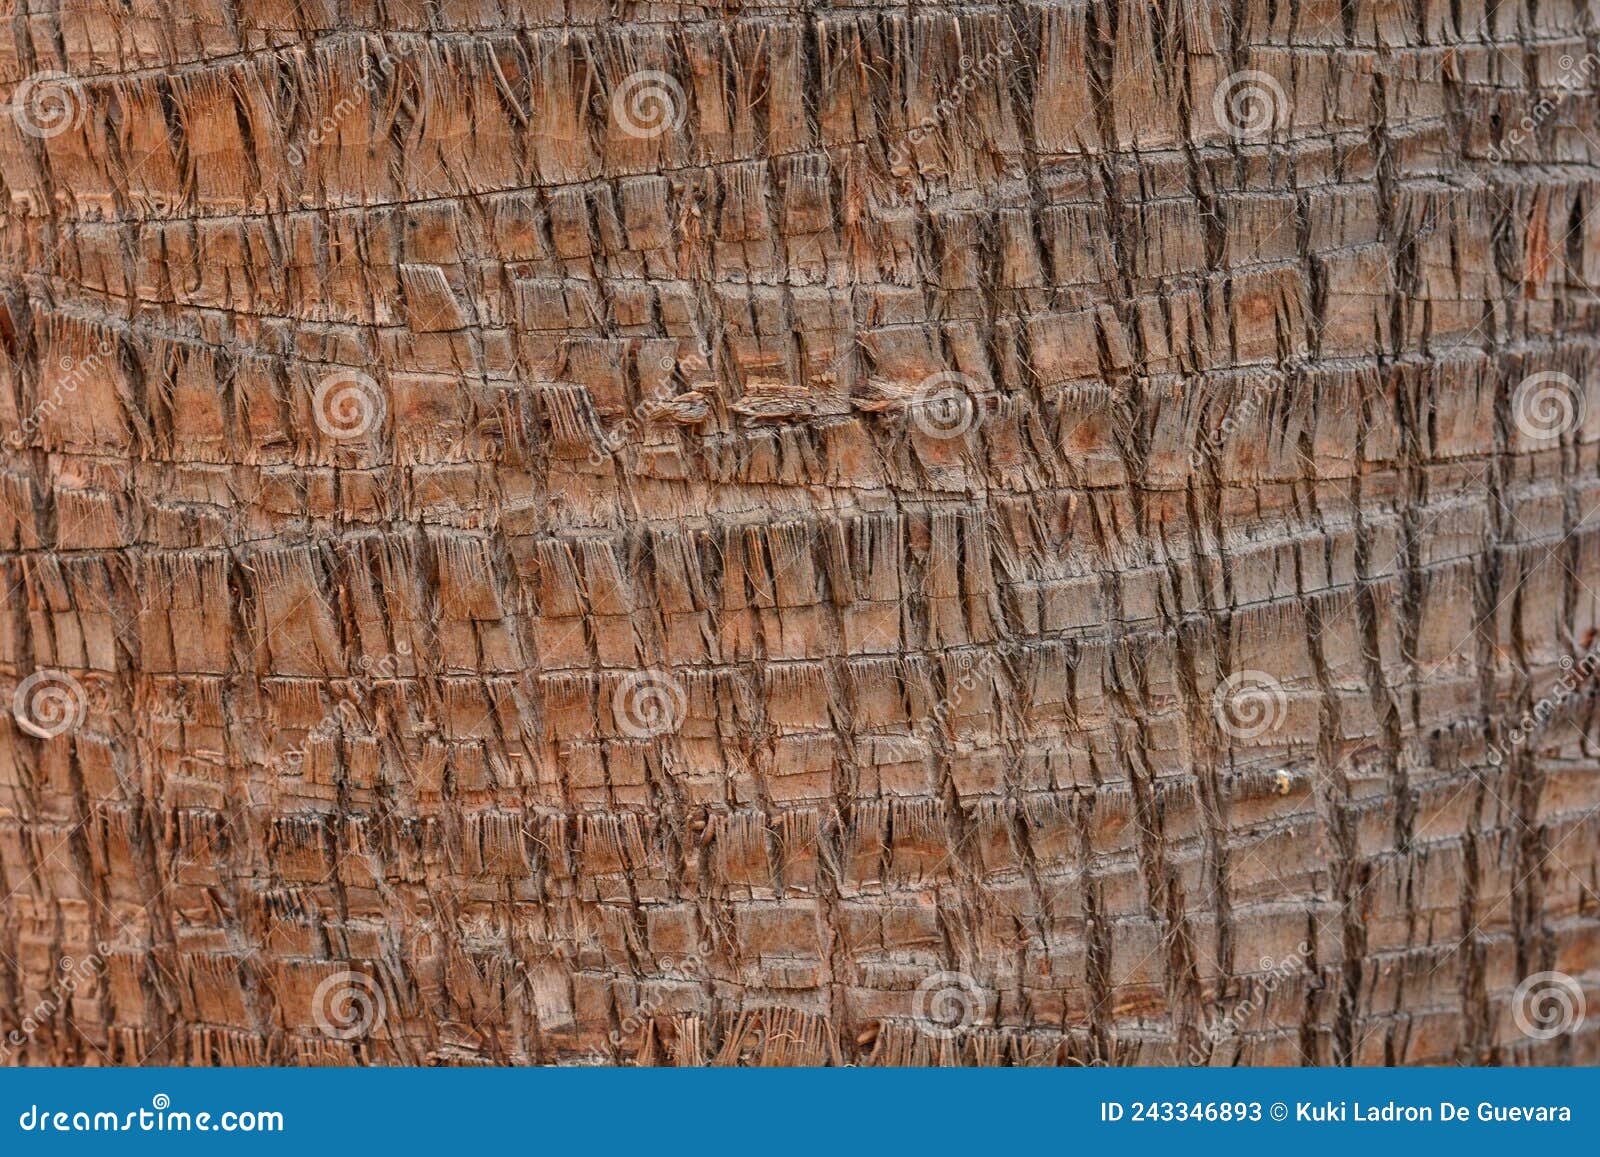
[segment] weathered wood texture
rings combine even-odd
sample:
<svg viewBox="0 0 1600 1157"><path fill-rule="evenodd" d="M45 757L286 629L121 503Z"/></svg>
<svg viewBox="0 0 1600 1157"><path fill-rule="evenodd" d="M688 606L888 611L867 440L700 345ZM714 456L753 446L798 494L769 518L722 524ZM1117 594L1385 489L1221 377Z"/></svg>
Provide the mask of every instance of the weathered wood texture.
<svg viewBox="0 0 1600 1157"><path fill-rule="evenodd" d="M1050 0L994 6L695 6L336 0L15 0L0 40L0 344L0 692L18 708L0 720L0 1014L9 1063L1600 1063L1596 1017L1547 1038L1520 1025L1518 985L1548 970L1600 1001L1600 785L1589 670L1527 735L1510 731L1594 640L1600 584L1600 223L1599 6L1568 0ZM1528 379L1562 387L1575 420L1530 430Z"/></svg>

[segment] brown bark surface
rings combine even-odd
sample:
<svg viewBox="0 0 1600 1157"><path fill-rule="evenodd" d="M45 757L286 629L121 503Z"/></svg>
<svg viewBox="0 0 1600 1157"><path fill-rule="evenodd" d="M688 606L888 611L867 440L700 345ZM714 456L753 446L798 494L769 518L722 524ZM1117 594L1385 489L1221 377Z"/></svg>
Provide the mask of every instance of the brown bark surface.
<svg viewBox="0 0 1600 1157"><path fill-rule="evenodd" d="M1021 0L1001 6L548 4L545 0L14 0L0 54L0 774L0 1027L6 1063L1312 1064L1600 1062L1600 874L1593 647L1600 622L1599 7L1574 0ZM1551 982L1570 1011L1550 1022L1536 987Z"/></svg>

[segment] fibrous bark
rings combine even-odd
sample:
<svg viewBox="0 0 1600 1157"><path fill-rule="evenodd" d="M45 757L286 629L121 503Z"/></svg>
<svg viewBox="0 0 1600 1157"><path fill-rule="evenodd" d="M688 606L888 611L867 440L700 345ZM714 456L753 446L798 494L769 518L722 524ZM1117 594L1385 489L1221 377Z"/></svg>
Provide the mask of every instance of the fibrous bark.
<svg viewBox="0 0 1600 1157"><path fill-rule="evenodd" d="M1597 1063L1600 986L1600 797L1592 681L1600 572L1598 12L1578 0L1026 0L1002 6L682 5L233 0L18 0L0 52L0 592L0 1024L8 1063ZM1551 1033L1535 988L1552 982L1568 1007Z"/></svg>

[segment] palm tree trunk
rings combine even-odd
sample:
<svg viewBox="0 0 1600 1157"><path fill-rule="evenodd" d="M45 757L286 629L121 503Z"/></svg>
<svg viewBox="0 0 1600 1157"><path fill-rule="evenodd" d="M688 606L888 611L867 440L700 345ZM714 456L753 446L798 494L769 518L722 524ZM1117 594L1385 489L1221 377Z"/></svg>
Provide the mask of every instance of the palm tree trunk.
<svg viewBox="0 0 1600 1157"><path fill-rule="evenodd" d="M522 6L213 3L49 8L31 2L0 37L0 582L0 999L7 1063L1360 1064L1600 1062L1600 839L1594 683L1600 583L1596 19L1582 4L1043 0L992 7L683 9Z"/></svg>

